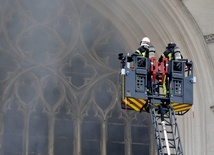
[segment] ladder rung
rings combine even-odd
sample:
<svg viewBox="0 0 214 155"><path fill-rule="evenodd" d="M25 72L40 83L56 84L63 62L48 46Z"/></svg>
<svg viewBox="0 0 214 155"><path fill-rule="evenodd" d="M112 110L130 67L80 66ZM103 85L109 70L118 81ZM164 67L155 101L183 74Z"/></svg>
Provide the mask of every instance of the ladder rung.
<svg viewBox="0 0 214 155"><path fill-rule="evenodd" d="M171 131L167 131L167 133L173 134L173 132ZM163 133L163 130L160 130L161 133Z"/></svg>
<svg viewBox="0 0 214 155"><path fill-rule="evenodd" d="M167 116L164 116L164 119L167 119L165 118L169 119L171 117ZM156 117L161 118L160 114L157 114Z"/></svg>
<svg viewBox="0 0 214 155"><path fill-rule="evenodd" d="M177 146L175 146L176 142L180 139L179 134L176 130L178 130L178 126L177 126L175 114L173 110L174 109L168 109L167 113L164 113L161 118L160 110L154 107L151 109L152 125L153 123L155 134L155 138L157 141L158 148L158 152L162 154L160 155L167 155L169 154L165 152L166 150L166 145L172 152L173 153L169 155L178 155L174 152L177 152L177 149L181 152L182 154L181 143L178 143L179 146L176 148ZM162 119L165 119L163 120L164 126L162 123ZM166 133L168 136L168 137L164 134ZM163 128L164 127L165 127L164 131ZM175 130L176 132L174 132L174 128ZM176 135L172 135L175 134L176 133ZM165 143L168 142L168 144ZM164 110L166 109L161 109Z"/></svg>
<svg viewBox="0 0 214 155"><path fill-rule="evenodd" d="M174 141L174 139L168 139L168 141ZM165 141L165 138L162 138L160 139Z"/></svg>
<svg viewBox="0 0 214 155"><path fill-rule="evenodd" d="M167 126L171 126L171 124L164 124ZM158 123L158 125L162 125L162 123Z"/></svg>
<svg viewBox="0 0 214 155"><path fill-rule="evenodd" d="M173 146L169 146L169 148L176 148ZM167 146L163 145L164 148L167 148L165 147Z"/></svg>

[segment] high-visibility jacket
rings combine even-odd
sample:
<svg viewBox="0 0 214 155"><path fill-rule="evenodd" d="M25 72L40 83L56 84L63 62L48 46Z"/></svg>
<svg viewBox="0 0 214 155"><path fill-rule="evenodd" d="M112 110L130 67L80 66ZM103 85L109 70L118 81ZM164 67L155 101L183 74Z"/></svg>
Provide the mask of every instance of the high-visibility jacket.
<svg viewBox="0 0 214 155"><path fill-rule="evenodd" d="M165 56L170 62L170 60L174 60L175 58L174 53L174 49L168 49L165 51L164 52L160 57L158 61L159 63L163 61L162 60ZM182 54L181 57L182 58L183 58Z"/></svg>
<svg viewBox="0 0 214 155"><path fill-rule="evenodd" d="M148 49L143 46L139 47L135 52L136 53L143 56L143 57L147 57L148 59L149 55L149 49Z"/></svg>

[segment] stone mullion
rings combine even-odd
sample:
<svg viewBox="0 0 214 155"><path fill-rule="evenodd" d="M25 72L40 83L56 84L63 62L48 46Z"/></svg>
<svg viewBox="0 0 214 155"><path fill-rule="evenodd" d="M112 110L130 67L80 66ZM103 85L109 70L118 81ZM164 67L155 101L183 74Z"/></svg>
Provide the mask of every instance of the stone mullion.
<svg viewBox="0 0 214 155"><path fill-rule="evenodd" d="M107 131L107 127L105 119L102 121L102 135L101 133L102 139L101 138L102 141L101 146L101 150L102 154L101 152L102 155L106 155L107 153L106 154L107 150L106 144L107 140L107 136L106 138Z"/></svg>
<svg viewBox="0 0 214 155"><path fill-rule="evenodd" d="M3 148L5 147L1 147L3 146L3 140L4 128L3 123L4 125L3 118L3 112L0 112L0 144L1 148L0 149L0 154L3 154Z"/></svg>
<svg viewBox="0 0 214 155"><path fill-rule="evenodd" d="M26 108L27 109L24 113L25 117L24 118L24 123L23 138L23 152L25 152L25 155L28 155L29 154L29 150L28 146L29 142L29 121L30 117L29 119L30 114L29 110Z"/></svg>
<svg viewBox="0 0 214 155"><path fill-rule="evenodd" d="M81 153L81 129L82 119L78 117L77 118L75 122L75 125L74 138L75 136L74 141L74 146L73 144L74 149L72 150L74 150L73 154L80 155L81 155L82 151Z"/></svg>
<svg viewBox="0 0 214 155"><path fill-rule="evenodd" d="M48 134L49 138L48 136L49 143L48 148L48 154L50 155L54 155L54 130L55 118L55 114L52 112L49 116L49 127L48 125L49 131L49 136Z"/></svg>

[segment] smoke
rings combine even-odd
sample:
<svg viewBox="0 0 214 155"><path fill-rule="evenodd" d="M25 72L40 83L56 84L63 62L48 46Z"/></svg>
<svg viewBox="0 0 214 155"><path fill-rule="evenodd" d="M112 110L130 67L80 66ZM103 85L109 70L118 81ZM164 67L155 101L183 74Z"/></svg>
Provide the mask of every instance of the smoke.
<svg viewBox="0 0 214 155"><path fill-rule="evenodd" d="M82 155L93 154L100 154L103 148L102 144L107 146L108 154L124 154L126 144L125 137L128 131L125 124L128 122L128 118L121 118L121 114L120 107L116 104L119 92L118 87L119 83L118 78L118 73L119 63L117 59L117 54L122 52L126 53L131 51L122 34L111 18L117 19L117 16L109 17L100 12L103 6L95 7L98 3L94 0L94 6L83 0L21 0L14 2L0 0L1 19L1 39L0 50L7 53L5 58L4 63L0 63L0 71L5 74L0 74L0 78L5 80L1 85L3 89L2 104L3 119L2 132L2 149L0 154L13 155L21 155L25 154L33 155L37 154L42 155L69 155L77 153L81 145ZM123 18L117 20L131 20L131 18L117 2L112 2L111 6L116 10L119 15L123 14ZM106 144L101 143L103 137L106 137ZM139 133L139 128L132 128ZM133 132L133 137L138 136ZM76 127L80 125L80 129Z"/></svg>

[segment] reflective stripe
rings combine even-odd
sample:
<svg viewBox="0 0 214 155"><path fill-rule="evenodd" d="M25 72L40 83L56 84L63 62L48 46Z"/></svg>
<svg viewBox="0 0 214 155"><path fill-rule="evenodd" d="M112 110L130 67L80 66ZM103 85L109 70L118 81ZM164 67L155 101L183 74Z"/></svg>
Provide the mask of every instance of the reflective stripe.
<svg viewBox="0 0 214 155"><path fill-rule="evenodd" d="M145 109L142 107L145 106L146 102L146 100L133 98L124 98L122 102L122 104L126 105L127 106L133 110L140 112L139 111L145 112ZM175 112L184 112L190 109L191 109L192 105L191 104L181 103L176 103L174 102L170 104L173 108ZM158 107L161 104L154 104L154 106Z"/></svg>
<svg viewBox="0 0 214 155"><path fill-rule="evenodd" d="M175 112L180 112L185 111L191 109L192 105L191 104L179 103L171 103L171 105L173 108Z"/></svg>
<svg viewBox="0 0 214 155"><path fill-rule="evenodd" d="M135 103L137 107L138 106L140 108L143 106L136 100L132 98L128 98L130 99L130 103L133 103L131 104Z"/></svg>
<svg viewBox="0 0 214 155"><path fill-rule="evenodd" d="M161 55L164 59L165 55L164 54Z"/></svg>
<svg viewBox="0 0 214 155"><path fill-rule="evenodd" d="M139 54L140 54L142 53L138 50L135 51Z"/></svg>
<svg viewBox="0 0 214 155"><path fill-rule="evenodd" d="M167 56L169 60L172 60L172 53L169 53Z"/></svg>
<svg viewBox="0 0 214 155"><path fill-rule="evenodd" d="M136 50L136 52L144 57L145 57L146 53L146 51L142 52L142 53L138 50Z"/></svg>
<svg viewBox="0 0 214 155"><path fill-rule="evenodd" d="M190 106L185 106L187 107L180 108L175 110L175 112L179 112L188 110L192 107Z"/></svg>
<svg viewBox="0 0 214 155"><path fill-rule="evenodd" d="M142 99L128 98L124 98L122 103L129 106L131 108L136 111L140 111L142 108L146 103L146 101Z"/></svg>
<svg viewBox="0 0 214 155"><path fill-rule="evenodd" d="M124 99L126 100L123 100L125 104L126 104L132 108L136 111L140 111L141 110L137 107L133 105L135 104L131 104L128 100Z"/></svg>
<svg viewBox="0 0 214 155"><path fill-rule="evenodd" d="M165 96L167 92L166 87L166 75L164 76L163 87L163 93Z"/></svg>

